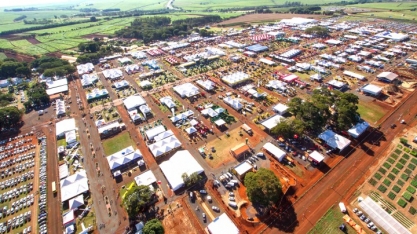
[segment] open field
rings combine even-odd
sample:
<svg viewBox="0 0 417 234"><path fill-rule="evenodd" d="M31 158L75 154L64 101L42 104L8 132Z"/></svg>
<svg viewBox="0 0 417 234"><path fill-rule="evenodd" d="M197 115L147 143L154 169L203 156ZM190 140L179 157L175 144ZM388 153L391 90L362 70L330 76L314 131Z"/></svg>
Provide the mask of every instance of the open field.
<svg viewBox="0 0 417 234"><path fill-rule="evenodd" d="M327 212L316 224L308 233L309 234L333 233L342 233L338 228L343 222L344 224L343 215L344 215L339 209L337 205L332 206ZM347 224L345 224L347 228L347 229L345 233L351 234L349 233L356 233L356 231L351 227Z"/></svg>
<svg viewBox="0 0 417 234"><path fill-rule="evenodd" d="M378 18L389 19L408 20L415 20L415 19L417 16L417 12L415 11L403 10L405 11L393 12L388 11L380 12L369 12L357 14L358 15L362 16Z"/></svg>
<svg viewBox="0 0 417 234"><path fill-rule="evenodd" d="M374 103L370 102L364 102L360 101L358 107L358 112L362 118L372 124L379 120L389 111L380 106Z"/></svg>
<svg viewBox="0 0 417 234"><path fill-rule="evenodd" d="M227 1L221 0L207 0L202 2L193 0L175 0L173 4L176 7L182 8L186 10L211 10L229 8L238 8L258 6L265 6L274 7L283 5L288 1L282 0L272 0L274 1L268 0L231 0ZM306 4L321 4L326 3L333 2L335 1L329 0L320 0L316 1L304 0L300 0L301 3Z"/></svg>
<svg viewBox="0 0 417 234"><path fill-rule="evenodd" d="M134 142L130 139L130 135L128 132L124 132L103 141L103 146L105 155L107 155L107 156L117 152L129 146L133 146L135 149L135 145Z"/></svg>
<svg viewBox="0 0 417 234"><path fill-rule="evenodd" d="M272 14L250 14L239 17L232 19L224 21L220 24L226 25L230 24L247 23L252 22L275 21L283 19L295 17L314 18L319 18L322 16L318 15L298 14L274 14L270 13Z"/></svg>
<svg viewBox="0 0 417 234"><path fill-rule="evenodd" d="M417 2L383 2L379 3L371 3L361 4L349 5L349 7L364 8L378 9L393 10L403 10L415 8L417 7Z"/></svg>

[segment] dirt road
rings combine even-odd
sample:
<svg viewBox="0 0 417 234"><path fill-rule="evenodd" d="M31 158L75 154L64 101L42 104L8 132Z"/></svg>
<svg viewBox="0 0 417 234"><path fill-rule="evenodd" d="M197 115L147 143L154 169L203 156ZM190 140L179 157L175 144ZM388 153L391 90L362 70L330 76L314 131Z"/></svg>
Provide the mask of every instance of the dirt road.
<svg viewBox="0 0 417 234"><path fill-rule="evenodd" d="M346 201L355 190L357 186L363 182L365 176L369 171L370 166L376 163L380 157L384 156L384 152L387 150L395 136L400 133L410 125L400 125L398 120L403 119L409 124L413 122L417 113L417 108L412 108L417 98L417 92L413 92L406 101L383 120L380 131L386 134L383 136L377 131L371 132L362 143L355 147L350 155L339 163L340 164L330 171L313 187L297 200L290 209L294 209L297 219L284 230L275 228L277 220L273 220L268 228L264 230L267 233L307 233L314 225L325 213L330 207L340 201ZM379 138L381 139L380 146L375 146L368 143ZM393 122L398 126L394 130L390 127Z"/></svg>

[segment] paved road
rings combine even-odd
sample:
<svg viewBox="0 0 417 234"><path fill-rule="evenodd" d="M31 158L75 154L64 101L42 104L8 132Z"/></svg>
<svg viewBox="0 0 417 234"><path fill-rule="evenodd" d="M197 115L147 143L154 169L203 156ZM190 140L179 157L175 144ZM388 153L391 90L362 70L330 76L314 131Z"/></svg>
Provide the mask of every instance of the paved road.
<svg viewBox="0 0 417 234"><path fill-rule="evenodd" d="M350 196L356 189L358 185L364 181L364 177L371 165L375 164L379 158L384 156L393 139L410 125L400 125L398 120L403 119L410 124L414 121L417 114L417 109L413 107L417 98L417 93L415 90L404 103L382 122L380 131L385 133L385 139L381 138L380 146L371 145L367 142L380 138L380 135L376 132L370 133L365 142L354 148L354 152L326 175L319 182L296 201L292 208L297 215L297 219L292 224L297 225L295 229L288 227L284 230L275 228L270 228L266 229L266 233L307 233L314 225L326 212L330 207L340 201L348 202ZM398 126L394 129L390 127L393 122ZM273 222L278 221L274 219Z"/></svg>

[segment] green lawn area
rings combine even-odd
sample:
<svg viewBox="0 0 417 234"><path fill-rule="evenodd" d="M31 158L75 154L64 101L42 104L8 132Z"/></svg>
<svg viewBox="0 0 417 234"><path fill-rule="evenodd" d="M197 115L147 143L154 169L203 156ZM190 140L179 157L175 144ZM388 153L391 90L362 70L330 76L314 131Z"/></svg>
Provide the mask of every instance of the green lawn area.
<svg viewBox="0 0 417 234"><path fill-rule="evenodd" d="M379 120L386 114L387 110L385 110L381 107L371 102L367 103L360 101L359 100L358 108L358 112L362 118L372 124Z"/></svg>
<svg viewBox="0 0 417 234"><path fill-rule="evenodd" d="M416 7L416 2L382 2L378 3L367 3L363 4L349 5L349 7L362 8L382 9L393 10L400 10L411 9Z"/></svg>
<svg viewBox="0 0 417 234"><path fill-rule="evenodd" d="M125 185L125 187L120 189L120 195L123 200L125 195L130 189L137 187L136 182L134 181L130 183Z"/></svg>
<svg viewBox="0 0 417 234"><path fill-rule="evenodd" d="M342 218L344 214L342 213L337 205L335 205L326 212L326 213L316 224L308 233L309 234L313 234L334 233L343 233L337 228L344 222L343 218ZM347 225L346 224L347 230L345 233L356 233L356 232L351 226Z"/></svg>
<svg viewBox="0 0 417 234"><path fill-rule="evenodd" d="M106 156L113 154L129 146L133 146L136 149L135 144L130 137L130 135L128 132L124 132L102 142L104 150Z"/></svg>
<svg viewBox="0 0 417 234"><path fill-rule="evenodd" d="M7 58L7 57L4 53L0 53L0 60L3 60Z"/></svg>

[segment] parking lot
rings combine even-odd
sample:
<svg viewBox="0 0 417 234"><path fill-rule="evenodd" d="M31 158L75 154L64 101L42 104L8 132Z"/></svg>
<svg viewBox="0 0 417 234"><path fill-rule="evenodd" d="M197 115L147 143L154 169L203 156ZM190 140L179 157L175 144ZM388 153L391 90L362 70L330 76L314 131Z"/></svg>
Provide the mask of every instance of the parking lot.
<svg viewBox="0 0 417 234"><path fill-rule="evenodd" d="M0 211L0 233L30 233L36 229L36 224L38 220L32 218L37 212L38 204L36 191L37 191L38 178L46 178L42 176L42 171L38 175L38 166L36 149L37 141L36 137L31 134L27 134L3 140L0 149L0 170L1 175L0 188L1 188L0 197L1 206ZM46 201L41 194L39 206L46 206Z"/></svg>

